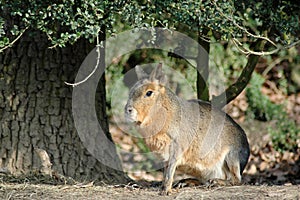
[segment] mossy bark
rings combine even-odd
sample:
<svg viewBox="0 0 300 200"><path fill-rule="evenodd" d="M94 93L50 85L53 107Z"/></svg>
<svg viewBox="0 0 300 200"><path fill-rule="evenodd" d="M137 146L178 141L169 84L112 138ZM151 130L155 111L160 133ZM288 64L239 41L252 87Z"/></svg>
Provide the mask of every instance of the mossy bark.
<svg viewBox="0 0 300 200"><path fill-rule="evenodd" d="M78 69L85 57L94 46L83 40L63 48L49 49L50 44L44 35L36 31L28 31L13 47L8 49L0 55L0 170L8 173L17 174L25 174L40 169L41 161L35 149L41 149L46 151L49 156L53 171L63 175L72 177L79 180L97 180L107 182L122 182L126 181L126 177L122 172L110 168L101 163L90 154L83 145L76 131L72 116L72 87L65 85L63 81L73 81ZM99 83L97 100L101 106L98 111L99 115L99 122L103 124L104 132L110 137L107 124L107 118L105 112L105 80L102 78ZM116 152L111 152L118 158Z"/></svg>

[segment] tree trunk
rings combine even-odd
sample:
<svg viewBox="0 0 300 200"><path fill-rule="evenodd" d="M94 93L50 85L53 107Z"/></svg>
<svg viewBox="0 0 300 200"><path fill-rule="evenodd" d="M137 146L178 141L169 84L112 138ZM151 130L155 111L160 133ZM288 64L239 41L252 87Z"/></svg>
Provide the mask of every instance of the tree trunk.
<svg viewBox="0 0 300 200"><path fill-rule="evenodd" d="M197 97L202 100L209 101L209 89L207 83L209 74L209 70L208 57L210 49L210 45L209 42L204 41L200 36L201 33L198 33L198 43L199 43L201 47L198 49L198 53L196 61L197 63ZM207 33L207 31L205 31L205 36Z"/></svg>
<svg viewBox="0 0 300 200"><path fill-rule="evenodd" d="M0 55L0 170L8 173L17 174L26 174L32 171L41 170L41 161L37 151L42 150L46 151L49 156L53 171L63 175L72 177L78 180L97 180L110 183L125 182L127 179L123 172L108 167L93 157L86 149L80 139L75 128L72 116L72 87L65 85L63 81L73 81L79 67L89 51L94 47L83 40L61 49L49 49L49 43L44 35L37 32L32 31L24 34L19 43L8 49ZM97 101L102 105L98 111L99 122L103 124L104 133L110 138L105 110L105 81L102 77L99 83ZM115 149L111 153L118 164L121 165Z"/></svg>

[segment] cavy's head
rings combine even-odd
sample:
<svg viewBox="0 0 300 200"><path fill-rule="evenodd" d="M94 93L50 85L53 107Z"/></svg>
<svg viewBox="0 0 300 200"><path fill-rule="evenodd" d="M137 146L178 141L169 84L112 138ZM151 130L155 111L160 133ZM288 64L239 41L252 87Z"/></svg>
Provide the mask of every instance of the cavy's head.
<svg viewBox="0 0 300 200"><path fill-rule="evenodd" d="M134 122L138 125L145 123L155 117L151 116L158 113L158 111L162 106L161 101L166 91L165 86L167 82L165 74L162 71L162 65L161 63L151 72L150 76L147 74L138 66L135 67L136 72L138 79L137 83L131 88L126 106L125 107L125 116L128 121Z"/></svg>

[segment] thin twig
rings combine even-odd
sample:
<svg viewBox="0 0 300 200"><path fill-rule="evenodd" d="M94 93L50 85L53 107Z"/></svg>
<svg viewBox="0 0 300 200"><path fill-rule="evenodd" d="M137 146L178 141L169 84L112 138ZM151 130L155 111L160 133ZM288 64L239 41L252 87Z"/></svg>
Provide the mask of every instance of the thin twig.
<svg viewBox="0 0 300 200"><path fill-rule="evenodd" d="M287 49L288 49L293 47L299 44L300 44L300 40L299 40L295 42L290 44L290 45L285 46L282 48Z"/></svg>
<svg viewBox="0 0 300 200"><path fill-rule="evenodd" d="M238 42L236 38L233 38L232 41L235 46L236 46L239 51L247 55L249 55L249 52L247 52L240 48L239 44L237 44L239 41Z"/></svg>
<svg viewBox="0 0 300 200"><path fill-rule="evenodd" d="M234 44L238 49L238 50L247 55L253 54L254 55L262 56L269 55L279 52L279 51L284 49L288 49L297 45L300 44L300 40L297 41L287 46L278 47L275 49L271 51L266 52L264 51L259 52L250 50L251 49L246 49L246 48L241 46L243 45L235 38L232 39L232 40Z"/></svg>
<svg viewBox="0 0 300 200"><path fill-rule="evenodd" d="M85 82L94 74L98 67L100 62L100 46L101 46L99 42L99 36L97 36L97 44L96 46L97 50L96 48L97 56L97 62L92 72L86 77L81 81L75 83L71 83L65 82L66 85L69 85L73 87L77 86Z"/></svg>
<svg viewBox="0 0 300 200"><path fill-rule="evenodd" d="M199 38L204 41L208 43L213 43L208 37L202 36L200 34Z"/></svg>
<svg viewBox="0 0 300 200"><path fill-rule="evenodd" d="M271 69L281 62L282 61L288 58L288 56L283 56L285 57L279 57L271 62L265 70L263 71L262 76L265 76L263 77L267 76L267 75Z"/></svg>
<svg viewBox="0 0 300 200"><path fill-rule="evenodd" d="M16 41L20 39L20 38L29 27L28 25L26 28L25 26L25 30L24 28L19 35L10 43L6 46L1 49L0 48L0 53L4 51L6 49L12 47L12 46Z"/></svg>
<svg viewBox="0 0 300 200"><path fill-rule="evenodd" d="M46 32L46 34L48 38L52 43L53 41L53 40L51 36ZM58 45L58 43L54 44L53 46L47 47L50 49L56 48Z"/></svg>

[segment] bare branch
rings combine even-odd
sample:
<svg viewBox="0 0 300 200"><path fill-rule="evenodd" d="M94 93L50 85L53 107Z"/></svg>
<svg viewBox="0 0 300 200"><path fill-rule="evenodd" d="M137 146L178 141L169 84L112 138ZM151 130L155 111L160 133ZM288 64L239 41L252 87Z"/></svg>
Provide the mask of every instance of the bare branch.
<svg viewBox="0 0 300 200"><path fill-rule="evenodd" d="M288 58L288 56L282 56L284 57L279 57L272 61L262 73L262 76L265 76L263 77L267 76L267 75L271 69L281 62L282 61Z"/></svg>
<svg viewBox="0 0 300 200"><path fill-rule="evenodd" d="M198 37L202 40L208 43L215 43L213 42L208 38L210 37L203 36L198 34Z"/></svg>
<svg viewBox="0 0 300 200"><path fill-rule="evenodd" d="M6 46L1 49L0 48L0 53L4 51L6 49L12 47L14 43L20 39L20 38L29 27L28 25L26 28L25 26L25 30L24 28L19 35L10 43Z"/></svg>
<svg viewBox="0 0 300 200"><path fill-rule="evenodd" d="M248 49L242 46L242 44L235 38L232 39L232 40L234 44L238 49L241 52L247 55L251 55L249 54L261 56L269 55L279 52L281 50L288 49L293 47L299 44L300 44L300 40L297 41L289 45L285 46L278 47L275 49L274 50L265 52L266 51L261 51L259 52Z"/></svg>
<svg viewBox="0 0 300 200"><path fill-rule="evenodd" d="M299 43L300 45L300 40L299 40L295 42L290 44L291 45L284 46L283 49L288 49L298 45Z"/></svg>

